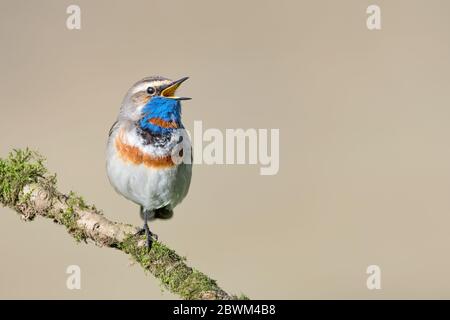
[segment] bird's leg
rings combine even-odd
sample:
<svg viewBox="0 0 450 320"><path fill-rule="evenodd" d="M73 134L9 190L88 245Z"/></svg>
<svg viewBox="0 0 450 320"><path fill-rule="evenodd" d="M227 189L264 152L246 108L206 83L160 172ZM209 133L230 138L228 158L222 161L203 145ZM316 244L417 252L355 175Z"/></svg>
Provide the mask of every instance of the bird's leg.
<svg viewBox="0 0 450 320"><path fill-rule="evenodd" d="M152 243L151 233L148 226L148 212L146 209L144 212L144 223L143 228L145 231L146 239L146 243L149 250L151 249Z"/></svg>
<svg viewBox="0 0 450 320"><path fill-rule="evenodd" d="M148 226L148 221L151 215L151 211L149 210L143 210L143 214L144 222L143 227L141 230L145 232L146 238L146 244L149 250L151 249L153 241L153 237L156 240L158 240L158 236L150 231L150 230Z"/></svg>

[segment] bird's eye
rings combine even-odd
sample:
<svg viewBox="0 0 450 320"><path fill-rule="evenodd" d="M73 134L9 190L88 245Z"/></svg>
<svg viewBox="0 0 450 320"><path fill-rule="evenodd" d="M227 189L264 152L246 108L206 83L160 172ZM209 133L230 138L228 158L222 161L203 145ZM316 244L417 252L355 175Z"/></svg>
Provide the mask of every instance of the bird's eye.
<svg viewBox="0 0 450 320"><path fill-rule="evenodd" d="M156 93L156 89L153 87L148 87L147 89L147 93L151 95L154 95Z"/></svg>

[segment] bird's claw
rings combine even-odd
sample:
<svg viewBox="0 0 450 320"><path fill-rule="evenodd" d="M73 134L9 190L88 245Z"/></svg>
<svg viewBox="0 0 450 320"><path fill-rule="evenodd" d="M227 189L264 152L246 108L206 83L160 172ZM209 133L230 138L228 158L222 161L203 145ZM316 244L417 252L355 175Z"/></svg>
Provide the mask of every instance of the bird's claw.
<svg viewBox="0 0 450 320"><path fill-rule="evenodd" d="M153 241L158 241L158 238L157 234L153 233L149 230L148 229L148 233L146 237L146 246L148 251L150 251L151 247L152 247Z"/></svg>
<svg viewBox="0 0 450 320"><path fill-rule="evenodd" d="M134 234L134 236L138 236L146 234L145 233L145 229L143 228L139 228Z"/></svg>
<svg viewBox="0 0 450 320"><path fill-rule="evenodd" d="M143 227L141 228L140 228L136 231L135 236L141 236L145 234L146 236L146 247L150 250L152 246L153 242L153 240L156 241L158 241L158 235L150 231L148 227Z"/></svg>

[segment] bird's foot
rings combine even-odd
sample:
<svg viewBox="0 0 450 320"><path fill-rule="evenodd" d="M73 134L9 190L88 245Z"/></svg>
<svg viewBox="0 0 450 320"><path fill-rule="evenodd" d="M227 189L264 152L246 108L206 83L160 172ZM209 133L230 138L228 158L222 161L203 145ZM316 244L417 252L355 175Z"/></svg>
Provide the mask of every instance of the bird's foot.
<svg viewBox="0 0 450 320"><path fill-rule="evenodd" d="M141 228L138 229L136 233L134 233L134 236L140 236L145 234L145 229L141 227Z"/></svg>
<svg viewBox="0 0 450 320"><path fill-rule="evenodd" d="M139 228L137 232L133 235L138 236L146 234L146 228L144 227L140 228ZM149 230L148 229L149 234L153 239L158 240L158 236L157 234L152 232Z"/></svg>
<svg viewBox="0 0 450 320"><path fill-rule="evenodd" d="M158 235L150 231L148 225L144 225L143 227L138 230L135 234L137 236L146 235L146 247L150 250L152 246L153 242L153 240L157 241L158 239Z"/></svg>

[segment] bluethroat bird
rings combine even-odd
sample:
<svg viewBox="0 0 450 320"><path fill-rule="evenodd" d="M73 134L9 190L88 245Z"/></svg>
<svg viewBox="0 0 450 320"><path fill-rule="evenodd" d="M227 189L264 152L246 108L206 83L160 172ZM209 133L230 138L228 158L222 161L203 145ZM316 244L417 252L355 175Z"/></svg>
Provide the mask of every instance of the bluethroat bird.
<svg viewBox="0 0 450 320"><path fill-rule="evenodd" d="M141 216L145 221L141 232L145 232L147 248L151 248L153 239L157 239L156 235L151 232L148 226L148 220L156 218L170 218L173 214L173 208L184 199L188 192L191 179L192 167L191 162L184 162L174 161L173 154L183 139L183 148L192 148L189 139L183 132L184 127L181 121L181 100L189 100L190 98L174 96L177 89L188 77L174 81L158 76L151 76L143 79L134 84L128 91L123 100L117 120L110 129L107 147L107 173L110 183L119 194L139 205Z"/></svg>

